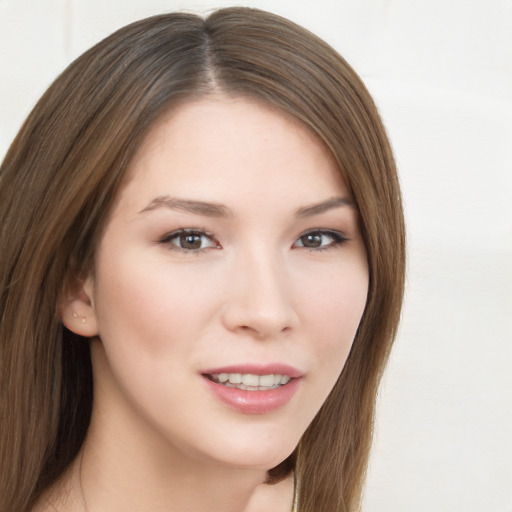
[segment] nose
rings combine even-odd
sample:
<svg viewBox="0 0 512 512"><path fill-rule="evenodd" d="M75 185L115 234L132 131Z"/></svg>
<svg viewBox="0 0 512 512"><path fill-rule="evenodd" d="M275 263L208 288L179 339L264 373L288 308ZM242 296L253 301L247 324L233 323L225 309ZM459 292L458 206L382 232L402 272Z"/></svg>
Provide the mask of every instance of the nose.
<svg viewBox="0 0 512 512"><path fill-rule="evenodd" d="M271 339L290 332L297 327L299 319L293 304L288 275L279 257L274 257L260 252L259 254L247 255L238 259L234 266L224 311L223 320L227 329L231 331L249 335L259 339Z"/></svg>

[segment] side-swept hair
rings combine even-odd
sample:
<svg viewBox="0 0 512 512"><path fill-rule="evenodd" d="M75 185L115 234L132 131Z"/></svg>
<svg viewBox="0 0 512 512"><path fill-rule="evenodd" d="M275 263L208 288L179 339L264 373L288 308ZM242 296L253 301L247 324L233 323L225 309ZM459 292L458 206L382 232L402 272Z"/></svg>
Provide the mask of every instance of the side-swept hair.
<svg viewBox="0 0 512 512"><path fill-rule="evenodd" d="M268 473L268 484L277 482L294 469L297 487L297 503L299 512L338 512L355 510L359 504L371 441L377 388L397 329L403 293L405 265L405 238L401 199L393 156L376 107L361 80L341 56L310 32L279 16L249 8L230 8L217 11L206 18L182 13L159 15L131 24L103 40L71 64L42 97L13 141L0 170L0 512L27 512L39 495L60 477L80 450L89 424L92 404L92 374L88 342L63 328L56 307L66 285L78 273L92 270L96 246L125 170L154 121L179 102L217 92L260 99L303 123L322 139L332 153L356 203L368 257L370 277L368 300L353 346L338 382L291 456Z"/></svg>

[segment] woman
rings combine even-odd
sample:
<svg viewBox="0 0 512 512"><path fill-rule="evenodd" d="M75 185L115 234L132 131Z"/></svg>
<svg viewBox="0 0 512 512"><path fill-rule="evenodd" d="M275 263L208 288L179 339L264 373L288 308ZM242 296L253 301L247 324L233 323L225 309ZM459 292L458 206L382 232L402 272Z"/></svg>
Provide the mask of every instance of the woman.
<svg viewBox="0 0 512 512"><path fill-rule="evenodd" d="M146 19L119 30L72 63L42 97L10 148L0 173L1 277L1 426L0 511L57 510L255 510L350 511L358 506L369 451L377 386L397 328L404 281L404 228L399 188L390 147L374 104L359 78L343 59L321 40L285 19L257 10L234 8L217 11L205 19L187 14L169 14Z"/></svg>

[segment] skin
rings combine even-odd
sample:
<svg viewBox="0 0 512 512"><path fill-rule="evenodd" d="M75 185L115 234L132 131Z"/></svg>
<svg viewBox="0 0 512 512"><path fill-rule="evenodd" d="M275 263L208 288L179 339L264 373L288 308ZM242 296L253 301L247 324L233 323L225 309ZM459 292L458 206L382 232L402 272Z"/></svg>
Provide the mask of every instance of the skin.
<svg viewBox="0 0 512 512"><path fill-rule="evenodd" d="M368 285L367 259L354 204L330 152L308 129L271 108L251 100L218 95L178 105L154 126L132 162L99 244L94 270L60 306L64 324L76 333L91 337L95 395L91 425L84 447L67 475L44 500L58 510L119 511L131 510L252 512L272 506L273 510L291 510L294 486L290 478L274 486L264 485L266 471L283 461L292 451L334 385L345 363L365 305ZM247 363L285 363L297 369L301 374L295 394L282 407L267 413L249 414L229 407L210 391L203 373L207 369ZM185 204L175 200L214 203L216 208ZM193 230L192 238L186 239L180 229Z"/></svg>

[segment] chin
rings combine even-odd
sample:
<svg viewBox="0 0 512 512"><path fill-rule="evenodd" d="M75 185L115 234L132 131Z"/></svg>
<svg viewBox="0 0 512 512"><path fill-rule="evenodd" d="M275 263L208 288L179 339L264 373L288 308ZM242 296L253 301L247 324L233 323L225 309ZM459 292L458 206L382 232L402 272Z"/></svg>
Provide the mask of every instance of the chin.
<svg viewBox="0 0 512 512"><path fill-rule="evenodd" d="M261 437L252 437L244 440L238 439L228 443L228 445L219 442L218 447L223 447L216 456L217 459L225 464L236 468L245 469L262 470L267 471L277 466L292 454L298 444L299 438L290 442L292 436L287 436L287 438L262 439Z"/></svg>

